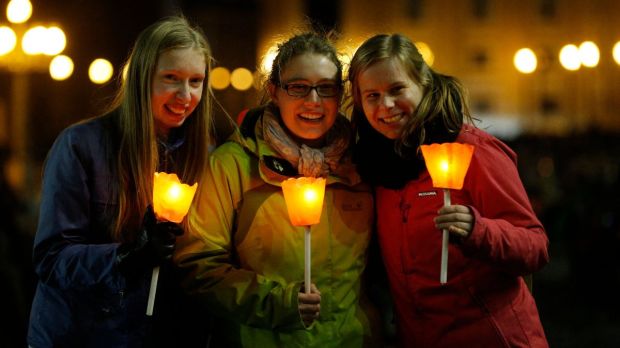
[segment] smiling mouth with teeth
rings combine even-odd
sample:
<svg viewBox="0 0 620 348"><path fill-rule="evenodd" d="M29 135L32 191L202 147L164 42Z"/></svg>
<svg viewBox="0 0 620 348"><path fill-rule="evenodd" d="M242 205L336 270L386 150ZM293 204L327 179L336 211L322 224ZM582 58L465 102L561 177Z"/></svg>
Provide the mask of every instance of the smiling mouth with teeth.
<svg viewBox="0 0 620 348"><path fill-rule="evenodd" d="M381 121L387 124L398 122L403 116L402 114L397 114L397 115L386 117L381 119Z"/></svg>
<svg viewBox="0 0 620 348"><path fill-rule="evenodd" d="M306 120L317 120L323 118L323 115L321 114L309 114L301 113L303 114L299 114L299 117Z"/></svg>
<svg viewBox="0 0 620 348"><path fill-rule="evenodd" d="M183 115L185 113L185 109L184 107L180 108L176 108L168 105L167 108L170 112L175 114L178 115Z"/></svg>

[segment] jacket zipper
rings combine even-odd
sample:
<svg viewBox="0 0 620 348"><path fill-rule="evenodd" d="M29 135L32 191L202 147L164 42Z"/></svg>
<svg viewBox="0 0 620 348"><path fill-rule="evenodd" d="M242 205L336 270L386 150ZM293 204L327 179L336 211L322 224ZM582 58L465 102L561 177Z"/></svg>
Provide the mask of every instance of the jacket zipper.
<svg viewBox="0 0 620 348"><path fill-rule="evenodd" d="M122 309L123 305L125 292L124 290L120 290L119 293L119 305Z"/></svg>
<svg viewBox="0 0 620 348"><path fill-rule="evenodd" d="M410 208L411 208L411 204L405 201L405 197L406 197L404 190L401 194L401 199L399 205L401 212L402 221L405 225L408 221L408 216Z"/></svg>

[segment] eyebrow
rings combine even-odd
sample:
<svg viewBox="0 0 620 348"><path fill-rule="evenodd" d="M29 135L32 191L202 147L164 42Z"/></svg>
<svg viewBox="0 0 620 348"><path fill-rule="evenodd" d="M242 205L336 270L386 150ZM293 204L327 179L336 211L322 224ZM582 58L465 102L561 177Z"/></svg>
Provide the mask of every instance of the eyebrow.
<svg viewBox="0 0 620 348"><path fill-rule="evenodd" d="M406 85L408 84L404 81L399 80L389 84L386 89L390 89L396 86L401 85ZM380 88L370 88L368 89L360 90L361 93L365 93L378 90ZM383 87L382 85L381 87Z"/></svg>
<svg viewBox="0 0 620 348"><path fill-rule="evenodd" d="M167 68L169 69L162 69L157 71L157 73L164 74L169 73L186 74L190 76L197 76L206 77L207 74L203 72L197 74L191 73L185 70L181 69Z"/></svg>
<svg viewBox="0 0 620 348"><path fill-rule="evenodd" d="M283 84L291 83L293 81L302 81L311 82L308 78L300 77L294 77L283 81ZM333 82L334 84L338 84L337 79L333 78L324 78L314 82L314 84L318 84L326 82Z"/></svg>

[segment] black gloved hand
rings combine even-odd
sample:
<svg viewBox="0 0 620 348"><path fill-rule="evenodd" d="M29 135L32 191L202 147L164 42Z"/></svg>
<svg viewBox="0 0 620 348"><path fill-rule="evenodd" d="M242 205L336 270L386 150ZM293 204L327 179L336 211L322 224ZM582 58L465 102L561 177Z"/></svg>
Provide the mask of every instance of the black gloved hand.
<svg viewBox="0 0 620 348"><path fill-rule="evenodd" d="M157 222L155 216L152 206L149 205L143 219L142 227L135 241L131 243L121 245L117 251L117 264L121 273L127 276L132 276L151 268L158 266L163 262L171 258L175 248L176 238L184 233L181 225L171 222Z"/></svg>

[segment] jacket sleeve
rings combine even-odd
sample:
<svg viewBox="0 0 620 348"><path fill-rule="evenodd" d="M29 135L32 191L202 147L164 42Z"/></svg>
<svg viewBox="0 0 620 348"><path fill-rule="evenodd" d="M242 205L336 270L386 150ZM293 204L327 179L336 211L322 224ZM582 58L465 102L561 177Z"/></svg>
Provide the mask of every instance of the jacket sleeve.
<svg viewBox="0 0 620 348"><path fill-rule="evenodd" d="M52 147L46 160L43 179L39 220L34 243L33 261L37 275L42 282L61 289L81 290L103 285L114 290L122 288L124 281L116 271L115 260L117 244L94 244L93 239L101 240L101 236L93 236L91 229L92 223L89 182L96 179L89 176L86 164L93 160L78 144L88 143L89 139L85 136L80 137L70 128L61 134Z"/></svg>
<svg viewBox="0 0 620 348"><path fill-rule="evenodd" d="M174 258L175 263L187 274L184 284L188 291L211 309L218 315L227 317L238 323L266 329L302 329L303 325L298 312L297 296L302 283L283 284L267 278L252 270L242 269L235 260L235 247L233 237L235 230L235 209L242 202L243 188L250 186L250 173L256 169L251 167L246 154L233 155L223 148L231 149L230 143L223 145L211 155L209 169L199 188L199 195L190 212L188 232L178 242ZM244 151L238 147L232 151Z"/></svg>
<svg viewBox="0 0 620 348"><path fill-rule="evenodd" d="M463 243L464 252L474 257L485 259L506 272L516 275L525 275L539 270L549 261L547 236L542 225L535 215L519 176L516 165L516 154L499 140L492 138L482 138L476 146L469 170L465 180L465 185L472 200L471 208L476 220L471 234Z"/></svg>

